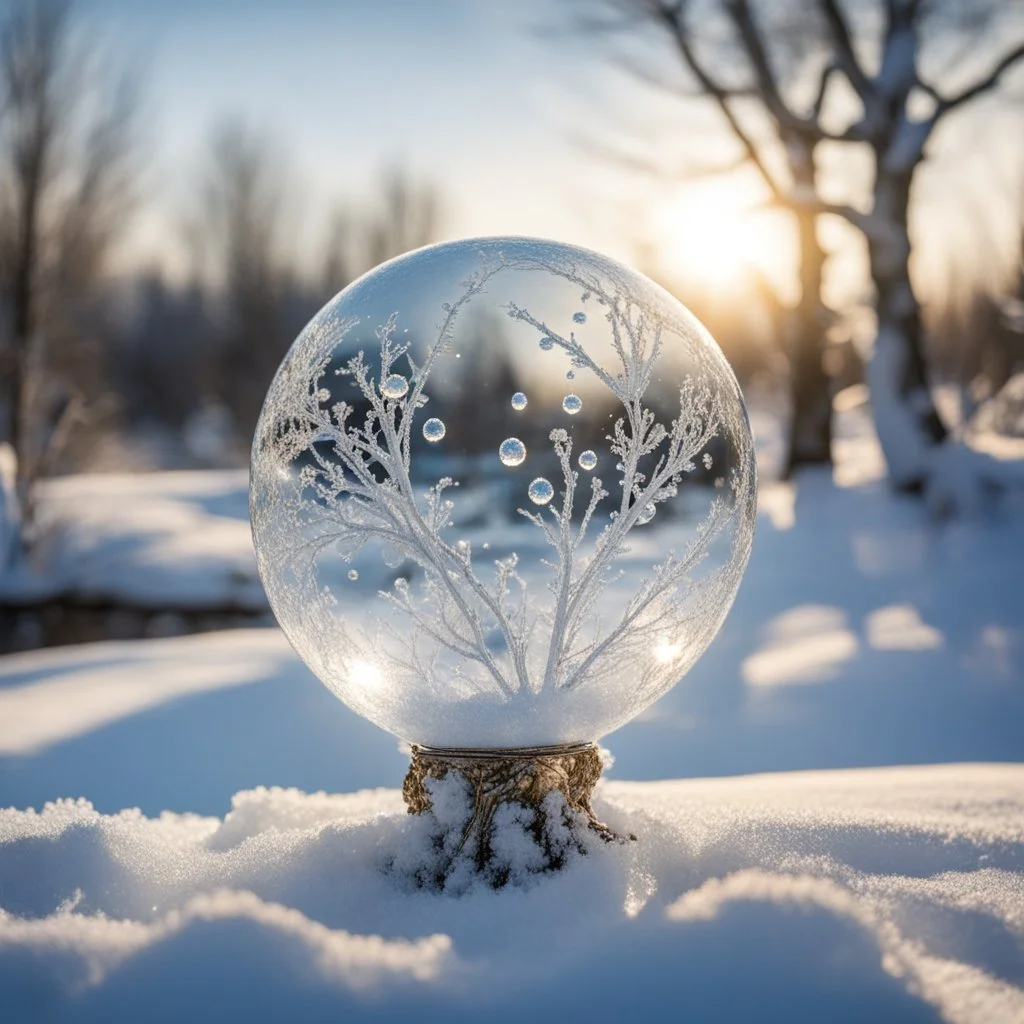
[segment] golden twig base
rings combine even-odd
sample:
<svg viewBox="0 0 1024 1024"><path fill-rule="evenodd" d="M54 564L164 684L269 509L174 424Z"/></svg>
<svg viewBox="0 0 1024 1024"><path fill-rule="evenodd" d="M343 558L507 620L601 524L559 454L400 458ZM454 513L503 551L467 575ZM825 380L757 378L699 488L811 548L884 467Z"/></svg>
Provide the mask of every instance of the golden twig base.
<svg viewBox="0 0 1024 1024"><path fill-rule="evenodd" d="M564 833L569 832L569 844L582 854L586 852L579 833L581 825L607 842L624 840L596 817L590 805L590 797L603 769L598 747L591 742L551 747L495 749L468 749L412 747L412 762L404 781L403 795L409 814L424 814L433 809L426 779L444 779L451 772L462 777L472 798L472 808L451 857L453 861L462 855L471 856L481 873L492 867L495 815L502 805L514 804L533 812L530 832L544 855L543 871L562 868L568 848ZM546 798L557 791L564 799L557 822L548 820L552 805ZM562 839L556 840L552 834L558 830Z"/></svg>

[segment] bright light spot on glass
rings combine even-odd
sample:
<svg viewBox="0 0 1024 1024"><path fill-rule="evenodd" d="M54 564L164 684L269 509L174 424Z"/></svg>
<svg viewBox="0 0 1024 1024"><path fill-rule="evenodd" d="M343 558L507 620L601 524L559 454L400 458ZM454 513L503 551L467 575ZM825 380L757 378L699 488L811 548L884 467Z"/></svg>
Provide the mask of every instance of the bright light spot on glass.
<svg viewBox="0 0 1024 1024"><path fill-rule="evenodd" d="M363 690L380 690L384 684L384 677L376 665L363 660L357 660L350 663L348 673L349 683Z"/></svg>

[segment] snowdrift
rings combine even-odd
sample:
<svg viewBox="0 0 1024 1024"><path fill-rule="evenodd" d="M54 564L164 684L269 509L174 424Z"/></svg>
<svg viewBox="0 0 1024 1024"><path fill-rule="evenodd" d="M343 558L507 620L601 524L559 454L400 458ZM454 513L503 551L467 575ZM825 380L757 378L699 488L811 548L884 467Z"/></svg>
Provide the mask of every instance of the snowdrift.
<svg viewBox="0 0 1024 1024"><path fill-rule="evenodd" d="M166 813L151 819L134 810L103 816L86 801L49 803L40 811L0 811L0 983L7 1020L366 1020L792 1019L1011 1022L1024 1018L1024 766L950 765L754 776L731 779L602 784L596 810L615 828L638 834L639 842L595 848L560 873L496 892L478 887L457 898L415 890L381 868L417 838L418 820L406 815L397 790L374 790L339 796L268 788L238 793L224 819Z"/></svg>

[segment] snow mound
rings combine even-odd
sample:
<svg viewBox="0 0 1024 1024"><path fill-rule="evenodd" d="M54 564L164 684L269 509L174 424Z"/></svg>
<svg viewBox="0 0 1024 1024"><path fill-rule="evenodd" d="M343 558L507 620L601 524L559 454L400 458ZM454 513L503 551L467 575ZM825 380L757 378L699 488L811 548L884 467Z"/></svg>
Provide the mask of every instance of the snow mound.
<svg viewBox="0 0 1024 1024"><path fill-rule="evenodd" d="M9 602L40 600L68 594L95 601L109 601L143 608L230 609L255 613L268 609L258 577L247 518L247 472L240 470L81 475L60 477L40 482L38 494L40 540L33 550L32 563L0 577L0 595Z"/></svg>
<svg viewBox="0 0 1024 1024"><path fill-rule="evenodd" d="M647 783L605 782L594 810L616 830L636 832L639 842L599 847L570 861L565 871L496 892L478 885L458 898L413 890L382 869L421 840L422 822L407 815L394 789L335 795L268 788L238 793L224 819L187 815L99 814L87 801L57 801L37 811L0 810L0 988L10 1020L346 1019L547 1020L633 1018L890 1020L1009 1022L1024 1018L1024 766L948 765Z"/></svg>

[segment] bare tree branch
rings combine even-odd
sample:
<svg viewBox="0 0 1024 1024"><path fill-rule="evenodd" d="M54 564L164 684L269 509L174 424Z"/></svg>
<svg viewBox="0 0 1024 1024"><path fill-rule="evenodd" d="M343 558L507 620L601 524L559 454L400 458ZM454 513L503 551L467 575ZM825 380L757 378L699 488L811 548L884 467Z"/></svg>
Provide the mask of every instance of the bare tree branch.
<svg viewBox="0 0 1024 1024"><path fill-rule="evenodd" d="M17 495L24 513L21 546L26 547L31 531L31 486L54 458L53 446L68 434L59 411L86 395L94 403L104 384L93 331L86 325L87 313L94 310L107 256L123 227L133 190L137 83L128 88L88 33L74 23L71 0L23 0L6 8L0 26L0 300L5 322L0 342L0 441L10 442L17 456Z"/></svg>
<svg viewBox="0 0 1024 1024"><path fill-rule="evenodd" d="M821 0L821 7L833 41L836 55L836 63L864 103L867 104L874 95L874 85L858 60L853 44L851 31L838 0Z"/></svg>
<svg viewBox="0 0 1024 1024"><path fill-rule="evenodd" d="M747 156L756 168L772 194L780 202L785 202L785 190L779 184L763 159L755 143L732 109L730 101L735 95L732 91L714 79L697 56L683 22L685 8L683 3L668 4L655 3L651 11L669 32L675 46L705 92L713 98Z"/></svg>
<svg viewBox="0 0 1024 1024"><path fill-rule="evenodd" d="M815 98L812 107L812 117L817 124L820 120L828 88L832 78L835 74L841 72L838 66L834 61L829 61L822 70Z"/></svg>
<svg viewBox="0 0 1024 1024"><path fill-rule="evenodd" d="M773 116L783 127L802 132L817 134L817 124L802 117L789 108L783 97L764 42L748 0L727 0L725 7L740 36L744 51L749 59L758 83L757 95L765 104Z"/></svg>
<svg viewBox="0 0 1024 1024"><path fill-rule="evenodd" d="M1021 44L1004 56L986 77L974 83L955 96L943 99L934 88L921 83L921 87L937 100L939 105L935 115L937 119L949 111L958 107L995 88L1005 73L1024 58L1024 44Z"/></svg>

